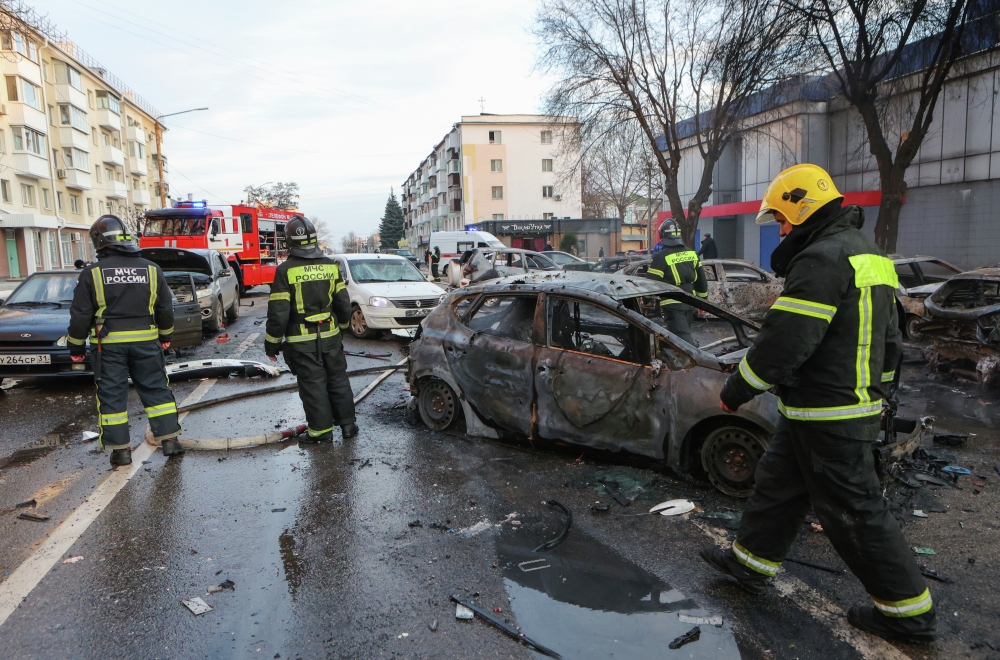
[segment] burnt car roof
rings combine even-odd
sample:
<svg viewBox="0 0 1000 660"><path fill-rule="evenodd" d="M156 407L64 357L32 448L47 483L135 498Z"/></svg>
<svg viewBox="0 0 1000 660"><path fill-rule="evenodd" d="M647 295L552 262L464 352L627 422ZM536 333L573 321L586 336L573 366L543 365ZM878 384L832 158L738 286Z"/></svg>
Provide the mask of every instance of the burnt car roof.
<svg viewBox="0 0 1000 660"><path fill-rule="evenodd" d="M956 275L951 279L1000 279L1000 267L989 267L965 272Z"/></svg>
<svg viewBox="0 0 1000 660"><path fill-rule="evenodd" d="M895 265L901 265L913 263L927 262L934 261L943 263L956 269L956 271L962 270L947 261L933 256L919 255L911 257L904 257L900 255L888 255Z"/></svg>
<svg viewBox="0 0 1000 660"><path fill-rule="evenodd" d="M477 292L492 290L509 290L525 286L535 290L545 291L572 288L607 295L617 300L639 296L650 296L670 292L684 292L677 287L653 280L639 277L583 271L530 271L523 275L510 276L465 288L461 291Z"/></svg>

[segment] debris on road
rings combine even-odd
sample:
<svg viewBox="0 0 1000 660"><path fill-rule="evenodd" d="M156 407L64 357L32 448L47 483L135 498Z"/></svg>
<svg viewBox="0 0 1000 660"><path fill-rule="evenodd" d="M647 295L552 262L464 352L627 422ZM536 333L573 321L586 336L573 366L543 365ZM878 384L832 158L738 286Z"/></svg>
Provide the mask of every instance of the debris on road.
<svg viewBox="0 0 1000 660"><path fill-rule="evenodd" d="M437 620L433 620L429 625L428 627L432 632L436 632L438 628L438 622Z"/></svg>
<svg viewBox="0 0 1000 660"><path fill-rule="evenodd" d="M467 528L456 530L458 535L464 538L471 538L485 531L489 530L493 526L488 519L484 519L479 522Z"/></svg>
<svg viewBox="0 0 1000 660"><path fill-rule="evenodd" d="M923 566L919 566L920 570L923 575L928 578L947 584L952 584L955 582L952 579L939 575L936 570L930 569Z"/></svg>
<svg viewBox="0 0 1000 660"><path fill-rule="evenodd" d="M474 618L474 614L472 610L464 605L460 603L456 604L456 619L465 620L471 620Z"/></svg>
<svg viewBox="0 0 1000 660"><path fill-rule="evenodd" d="M695 507L694 503L689 500L681 499L676 499L657 504L649 510L649 513L658 513L663 516L675 516L684 514L693 511Z"/></svg>
<svg viewBox="0 0 1000 660"><path fill-rule="evenodd" d="M391 358L392 354L388 352L384 353L358 352L344 351L344 355L349 356L387 360Z"/></svg>
<svg viewBox="0 0 1000 660"><path fill-rule="evenodd" d="M680 648L685 645L699 640L701 634L700 627L696 626L684 634L675 639L669 644L669 648L675 650Z"/></svg>
<svg viewBox="0 0 1000 660"><path fill-rule="evenodd" d="M694 616L682 613L678 613L678 618L680 622L698 625L711 625L717 627L723 627L723 617L719 615L704 617Z"/></svg>
<svg viewBox="0 0 1000 660"><path fill-rule="evenodd" d="M419 527L423 527L423 526L422 522L418 519L408 523L408 527L412 528Z"/></svg>
<svg viewBox="0 0 1000 660"><path fill-rule="evenodd" d="M33 507L37 505L37 501L34 499L30 499L32 500L25 501L15 504L15 508L22 508Z"/></svg>
<svg viewBox="0 0 1000 660"><path fill-rule="evenodd" d="M207 591L208 594L218 593L226 590L235 591L235 583L231 580L227 580L217 585L208 586Z"/></svg>
<svg viewBox="0 0 1000 660"><path fill-rule="evenodd" d="M810 527L813 533L822 533L824 530L821 524L817 523L810 523Z"/></svg>
<svg viewBox="0 0 1000 660"><path fill-rule="evenodd" d="M469 602L462 599L452 594L451 599L459 605L463 606L468 610L478 615L486 621L515 639L524 643L544 655L561 660L561 655L535 642L516 629L497 619L487 612Z"/></svg>
<svg viewBox="0 0 1000 660"><path fill-rule="evenodd" d="M920 555L936 555L936 553L933 549L924 547L913 547L914 553Z"/></svg>
<svg viewBox="0 0 1000 660"><path fill-rule="evenodd" d="M275 508L270 511L273 513L285 512L287 508L282 507L283 508Z"/></svg>
<svg viewBox="0 0 1000 660"><path fill-rule="evenodd" d="M218 335L216 339L216 343L219 344L228 342L230 339L230 335L227 333L223 333Z"/></svg>
<svg viewBox="0 0 1000 660"><path fill-rule="evenodd" d="M942 471L952 474L961 475L970 475L972 471L967 468L962 467L958 466L949 465L941 468Z"/></svg>
<svg viewBox="0 0 1000 660"><path fill-rule="evenodd" d="M74 564L82 560L84 560L84 556L75 556L63 560L62 564Z"/></svg>
<svg viewBox="0 0 1000 660"><path fill-rule="evenodd" d="M280 376L284 370L279 367L267 365L261 362L230 359L209 359L175 363L166 367L166 372L171 382L188 379L213 377L218 378L224 378L234 376L241 376L249 378L261 376L272 377Z"/></svg>
<svg viewBox="0 0 1000 660"><path fill-rule="evenodd" d="M914 509L912 515L915 517L924 518L928 518L928 514L923 511L924 510L918 509Z"/></svg>
<svg viewBox="0 0 1000 660"><path fill-rule="evenodd" d="M200 597L195 597L188 600L181 600L181 603L191 611L195 615L199 615L211 611L213 608L209 605Z"/></svg>
<svg viewBox="0 0 1000 660"><path fill-rule="evenodd" d="M742 513L734 512L712 512L700 511L692 514L691 518L699 519L711 525L737 531L741 525L742 517Z"/></svg>
<svg viewBox="0 0 1000 660"><path fill-rule="evenodd" d="M99 434L91 431L85 431L81 433L81 441L85 443L93 441L99 438L100 436Z"/></svg>
<svg viewBox="0 0 1000 660"><path fill-rule="evenodd" d="M27 520L31 521L42 522L49 520L50 516L46 515L27 512L23 512L18 515L19 519Z"/></svg>
<svg viewBox="0 0 1000 660"><path fill-rule="evenodd" d="M550 568L551 566L546 559L539 559L535 560L530 560L522 562L517 565L522 572L530 572Z"/></svg>
<svg viewBox="0 0 1000 660"><path fill-rule="evenodd" d="M533 552L538 552L541 550L550 550L564 541L569 532L573 522L573 516L571 511L568 507L557 500L551 499L544 503L550 506L556 506L560 508L566 513L567 517L564 528L556 538L541 544L534 549Z"/></svg>
<svg viewBox="0 0 1000 660"><path fill-rule="evenodd" d="M590 508L593 513L597 513L608 512L611 508L611 504L602 502L596 502L592 504L591 503Z"/></svg>
<svg viewBox="0 0 1000 660"><path fill-rule="evenodd" d="M968 438L968 434L937 434L933 436L933 444L948 446L959 446L964 445Z"/></svg>

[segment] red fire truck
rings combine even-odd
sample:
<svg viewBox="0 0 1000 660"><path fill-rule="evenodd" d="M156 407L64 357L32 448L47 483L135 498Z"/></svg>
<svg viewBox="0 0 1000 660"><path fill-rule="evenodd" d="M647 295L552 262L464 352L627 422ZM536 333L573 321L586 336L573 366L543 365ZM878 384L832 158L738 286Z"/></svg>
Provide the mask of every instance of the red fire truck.
<svg viewBox="0 0 1000 660"><path fill-rule="evenodd" d="M140 238L140 247L172 247L192 249L213 249L225 253L239 279L242 292L254 286L272 283L277 265L287 258L284 228L287 222L297 213L280 209L251 206L209 206L206 201L181 201L171 208L147 211Z"/></svg>

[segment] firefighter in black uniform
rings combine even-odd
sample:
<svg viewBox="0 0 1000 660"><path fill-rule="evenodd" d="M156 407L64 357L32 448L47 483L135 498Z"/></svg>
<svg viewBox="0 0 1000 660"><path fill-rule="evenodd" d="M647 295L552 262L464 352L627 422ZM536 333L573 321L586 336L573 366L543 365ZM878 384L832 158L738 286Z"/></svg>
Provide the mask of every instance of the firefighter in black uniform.
<svg viewBox="0 0 1000 660"><path fill-rule="evenodd" d="M676 286L700 298L708 298L707 280L697 254L684 245L678 224L673 219L666 219L659 228L663 249L654 255L646 274L647 278L662 281ZM670 332L694 346L698 345L691 334L691 325L694 319L694 308L675 300L665 298L660 301L660 309L665 325Z"/></svg>
<svg viewBox="0 0 1000 660"><path fill-rule="evenodd" d="M441 258L441 254L439 246L435 246L433 252L431 256L431 262L432 276L434 279L434 281L439 281L439 266Z"/></svg>
<svg viewBox="0 0 1000 660"><path fill-rule="evenodd" d="M308 426L306 444L332 440L333 427L340 426L344 440L358 435L351 385L346 374L347 364L343 349L341 331L349 326L352 309L346 286L335 261L325 256L318 246L317 232L312 222L298 214L287 223L285 235L290 247L290 257L277 267L269 298L264 350L271 360L276 361L278 353L283 350L286 363L298 379L298 387Z"/></svg>
<svg viewBox="0 0 1000 660"><path fill-rule="evenodd" d="M728 549L704 548L702 558L755 594L764 590L767 579L776 573L799 532L810 502L835 549L871 596L875 607L852 606L847 617L854 626L884 638L926 642L935 640L935 612L931 595L899 526L882 495L871 444L879 435L884 396L893 378L901 348L894 301L897 278L892 261L859 231L864 215L857 206L842 207L842 199L827 171L805 163L782 171L765 192L757 222L777 220L785 237L770 258L776 274L785 278L784 291L770 309L752 347L721 390L721 408L731 413L760 393L776 388L781 421L756 470L756 490L746 504L736 542Z"/></svg>
<svg viewBox="0 0 1000 660"><path fill-rule="evenodd" d="M127 408L130 377L144 407L154 438L161 441L164 456L180 455L184 451L177 440L180 430L175 400L165 372L164 351L169 347L173 331L173 315L172 298L164 274L158 265L143 258L123 222L115 215L103 215L90 228L90 236L98 256L98 262L83 268L75 289L67 340L72 361L84 362L88 335L96 382L101 446L112 450L110 461L112 465L131 465L130 439Z"/></svg>

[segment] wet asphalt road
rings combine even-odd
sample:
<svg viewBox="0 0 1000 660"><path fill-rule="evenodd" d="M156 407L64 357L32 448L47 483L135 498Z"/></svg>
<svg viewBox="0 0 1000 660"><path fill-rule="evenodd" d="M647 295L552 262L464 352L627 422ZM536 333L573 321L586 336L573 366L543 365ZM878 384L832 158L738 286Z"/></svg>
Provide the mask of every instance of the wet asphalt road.
<svg viewBox="0 0 1000 660"><path fill-rule="evenodd" d="M739 591L696 559L699 547L733 533L686 519L640 515L659 500L688 497L707 511L738 513L741 504L702 485L662 474L644 464L559 446L533 446L468 439L459 430L433 433L414 418L402 375L393 375L358 406L360 437L301 449L295 442L233 452L193 452L169 461L156 452L64 556L84 558L72 564L57 563L0 629L3 658L369 658L373 657L518 658L542 657L480 621L456 621L452 594L467 598L568 658L856 658L881 656L838 636L837 627L812 609L823 600L843 609L866 598L856 579L786 563L800 592L772 590L756 599ZM929 647L898 645L899 658L999 657L997 582L1000 577L1000 474L998 397L966 382L927 377L923 364L908 364L901 415L935 415L938 432L976 433L963 448L931 450L973 470L958 489L892 487L888 493L912 545L934 548L937 554L919 559L955 583L932 582L942 640ZM96 427L90 383L42 385L24 381L0 396L0 526L0 577L14 570L107 473L107 458L79 436ZM292 426L303 419L295 393L283 393L199 411L184 420L185 435L196 438L247 435ZM246 347L240 358L262 359L264 295L258 293L223 345L207 339L198 357L226 357ZM791 556L834 567L843 567L826 538L805 526ZM592 514L590 503L612 501L597 481L607 476L635 486L633 505ZM722 614L724 626L701 625L701 639L673 652L665 647L691 627L679 615ZM560 532L566 516L544 502L555 497L575 513L568 539L549 552L531 551ZM204 398L291 380L287 374L276 381L219 380ZM405 349L405 341L347 341L353 350L392 351L395 363ZM13 504L34 497L50 522L20 522ZM179 602L200 595L214 610L195 617ZM146 424L134 400L132 434L138 444ZM173 386L180 402L200 383L194 380ZM351 369L387 363L373 359L348 358ZM207 595L207 587L232 579L235 589ZM926 520L910 516L914 507L932 512ZM374 377L353 380L355 392Z"/></svg>

